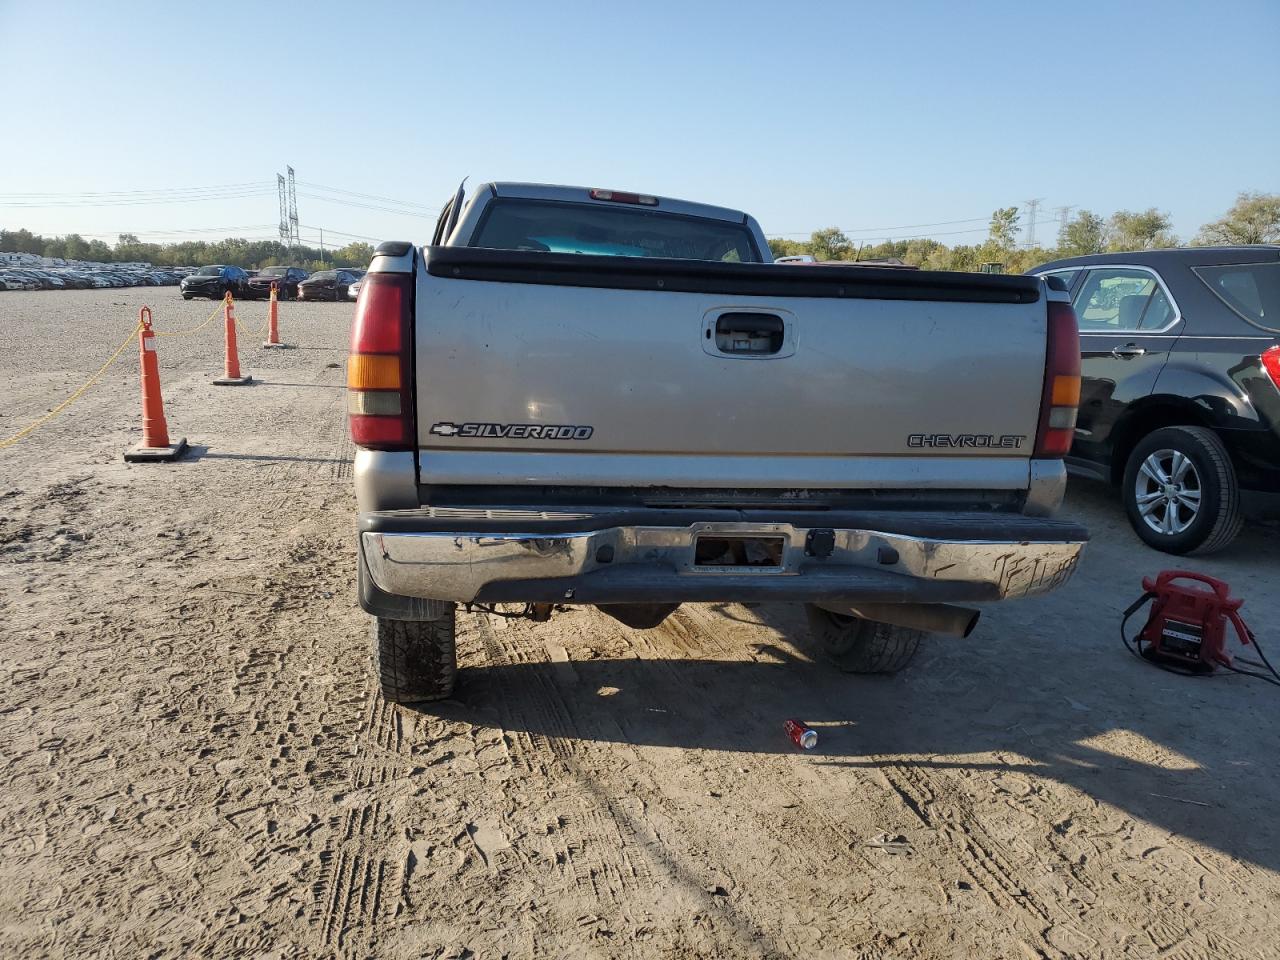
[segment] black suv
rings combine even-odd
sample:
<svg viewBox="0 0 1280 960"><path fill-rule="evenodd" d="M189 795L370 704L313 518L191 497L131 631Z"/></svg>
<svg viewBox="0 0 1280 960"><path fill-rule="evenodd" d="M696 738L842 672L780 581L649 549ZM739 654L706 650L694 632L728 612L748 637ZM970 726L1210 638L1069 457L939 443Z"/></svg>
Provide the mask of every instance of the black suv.
<svg viewBox="0 0 1280 960"><path fill-rule="evenodd" d="M307 279L309 273L301 268L282 266L271 266L259 270L256 275L250 278L247 285L247 295L251 298L269 298L272 283L277 284L277 297L282 300L293 299L298 296L298 285Z"/></svg>
<svg viewBox="0 0 1280 960"><path fill-rule="evenodd" d="M1071 292L1079 323L1082 358L1082 387L1074 442L1066 463L1072 472L1118 484L1131 524L1143 541L1160 550L1177 554L1214 552L1231 543L1246 516L1280 516L1280 245L1172 249L1086 256L1049 262L1028 272L1060 279Z"/></svg>
<svg viewBox="0 0 1280 960"><path fill-rule="evenodd" d="M227 291L237 298L245 296L249 279L248 273L240 267L223 265L212 265L202 267L194 273L187 276L180 283L180 291L184 299L189 300L196 296L203 296L212 299L221 299Z"/></svg>
<svg viewBox="0 0 1280 960"><path fill-rule="evenodd" d="M299 300L331 300L335 301L347 299L348 287L363 276L363 271L351 269L324 270L313 274L299 285L297 296Z"/></svg>

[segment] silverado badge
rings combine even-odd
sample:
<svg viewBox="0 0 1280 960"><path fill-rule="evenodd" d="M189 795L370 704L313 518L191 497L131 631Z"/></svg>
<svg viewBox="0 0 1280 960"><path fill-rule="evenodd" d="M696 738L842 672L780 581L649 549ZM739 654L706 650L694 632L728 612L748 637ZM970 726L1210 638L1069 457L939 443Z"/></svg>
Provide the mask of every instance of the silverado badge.
<svg viewBox="0 0 1280 960"><path fill-rule="evenodd" d="M429 431L431 435L446 437L501 439L584 440L592 437L593 427L584 425L564 425L521 423L495 423L477 422L455 423L446 421L433 424Z"/></svg>

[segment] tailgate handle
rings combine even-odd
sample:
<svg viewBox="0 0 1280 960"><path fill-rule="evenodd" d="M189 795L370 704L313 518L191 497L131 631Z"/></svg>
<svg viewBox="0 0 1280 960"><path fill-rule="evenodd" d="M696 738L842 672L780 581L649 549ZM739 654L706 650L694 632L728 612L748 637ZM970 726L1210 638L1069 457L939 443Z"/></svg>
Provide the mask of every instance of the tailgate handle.
<svg viewBox="0 0 1280 960"><path fill-rule="evenodd" d="M785 333L785 323L779 315L749 312L728 312L720 315L716 320L715 329L716 346L722 353L766 355L778 353L782 349Z"/></svg>

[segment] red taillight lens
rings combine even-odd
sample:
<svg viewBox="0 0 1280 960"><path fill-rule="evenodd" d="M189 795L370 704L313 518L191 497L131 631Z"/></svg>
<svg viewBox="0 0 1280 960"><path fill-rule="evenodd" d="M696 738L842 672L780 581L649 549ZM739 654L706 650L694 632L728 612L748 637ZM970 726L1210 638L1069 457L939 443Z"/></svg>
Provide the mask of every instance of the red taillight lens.
<svg viewBox="0 0 1280 960"><path fill-rule="evenodd" d="M351 336L351 353L348 363L348 410L350 435L355 445L376 450L406 450L414 447L414 422L411 385L411 277L406 274L376 273L365 276L358 298Z"/></svg>
<svg viewBox="0 0 1280 960"><path fill-rule="evenodd" d="M1280 344L1268 348L1262 354L1260 360L1264 369L1275 386L1280 390Z"/></svg>
<svg viewBox="0 0 1280 960"><path fill-rule="evenodd" d="M1066 455L1072 444L1080 393L1080 348L1077 322L1073 309L1065 302L1049 301L1046 361L1044 383L1034 456L1038 458L1060 458Z"/></svg>

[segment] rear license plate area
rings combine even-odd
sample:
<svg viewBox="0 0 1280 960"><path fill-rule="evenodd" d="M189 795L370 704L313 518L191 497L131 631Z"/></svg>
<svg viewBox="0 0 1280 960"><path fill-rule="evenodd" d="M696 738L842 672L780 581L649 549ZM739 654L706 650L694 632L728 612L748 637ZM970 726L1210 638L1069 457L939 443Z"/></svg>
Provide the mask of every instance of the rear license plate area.
<svg viewBox="0 0 1280 960"><path fill-rule="evenodd" d="M706 570L726 570L777 571L783 567L785 538L778 536L751 536L705 534L695 537L693 569Z"/></svg>

